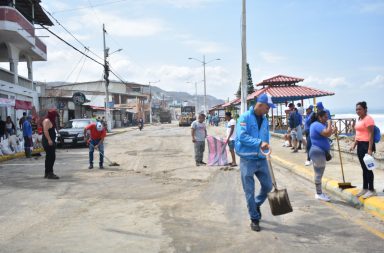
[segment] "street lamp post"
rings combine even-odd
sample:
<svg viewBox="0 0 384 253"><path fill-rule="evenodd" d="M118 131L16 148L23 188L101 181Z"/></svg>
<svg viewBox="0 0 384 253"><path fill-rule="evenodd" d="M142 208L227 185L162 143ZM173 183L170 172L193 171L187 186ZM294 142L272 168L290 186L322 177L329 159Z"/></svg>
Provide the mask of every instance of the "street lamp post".
<svg viewBox="0 0 384 253"><path fill-rule="evenodd" d="M190 60L195 60L201 63L202 63L203 67L204 83L204 113L205 115L207 111L206 96L206 68L205 66L210 63L214 61L217 61L222 59L218 58L211 60L207 62L205 59L205 55L203 55L203 60L201 60L191 57L187 58Z"/></svg>
<svg viewBox="0 0 384 253"><path fill-rule="evenodd" d="M150 97L149 98L150 114L150 124L152 124L152 101L151 88L151 84L160 82L160 80L156 80L158 81L152 81L154 82L149 81L148 83L149 83L148 87L149 86Z"/></svg>

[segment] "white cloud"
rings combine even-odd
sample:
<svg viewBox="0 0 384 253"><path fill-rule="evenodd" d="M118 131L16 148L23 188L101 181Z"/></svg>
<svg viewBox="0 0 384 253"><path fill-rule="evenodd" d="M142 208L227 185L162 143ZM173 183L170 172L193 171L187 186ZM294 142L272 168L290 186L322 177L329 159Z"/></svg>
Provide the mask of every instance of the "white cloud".
<svg viewBox="0 0 384 253"><path fill-rule="evenodd" d="M126 14L109 12L109 13L96 10L91 11L89 10L85 10L80 18L75 19L82 24L87 28L94 30L95 28L100 26L100 22L102 22L109 25L106 28L109 34L120 37L144 37L153 36L158 34L168 29L165 24L164 20L153 18L132 18L130 19L126 18Z"/></svg>
<svg viewBox="0 0 384 253"><path fill-rule="evenodd" d="M219 0L164 0L161 2L165 3L170 4L178 8L195 8L204 6L208 4L219 2L221 1Z"/></svg>
<svg viewBox="0 0 384 253"><path fill-rule="evenodd" d="M285 61L285 57L278 55L274 53L268 52L261 52L260 54L263 60L264 60L268 63L279 63L283 61L284 59Z"/></svg>
<svg viewBox="0 0 384 253"><path fill-rule="evenodd" d="M360 9L362 12L369 13L384 13L384 2L382 1L375 1L373 2L365 2L361 4Z"/></svg>
<svg viewBox="0 0 384 253"><path fill-rule="evenodd" d="M196 40L188 39L183 42L183 43L191 47L198 52L204 54L210 54L217 53L225 51L225 50L224 46L216 42L208 41Z"/></svg>
<svg viewBox="0 0 384 253"><path fill-rule="evenodd" d="M367 87L384 88L384 76L382 75L378 75L371 80L367 81L364 85L366 87Z"/></svg>
<svg viewBox="0 0 384 253"><path fill-rule="evenodd" d="M312 76L308 76L310 77L305 78L304 82L309 84L314 87L322 87L327 86L332 88L343 87L349 86L349 84L345 77L333 77L321 78Z"/></svg>

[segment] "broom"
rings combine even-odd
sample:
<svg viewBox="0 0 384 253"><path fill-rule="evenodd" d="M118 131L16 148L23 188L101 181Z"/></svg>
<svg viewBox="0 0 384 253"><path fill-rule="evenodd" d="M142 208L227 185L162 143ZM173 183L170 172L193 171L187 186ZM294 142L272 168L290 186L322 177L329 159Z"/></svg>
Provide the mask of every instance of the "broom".
<svg viewBox="0 0 384 253"><path fill-rule="evenodd" d="M119 166L121 165L116 162L112 162L109 158L104 155L104 153L99 150L98 150L101 155L110 163L109 166ZM89 142L89 145L92 145L94 148L94 145L93 144Z"/></svg>
<svg viewBox="0 0 384 253"><path fill-rule="evenodd" d="M337 141L339 157L340 161L342 175L343 181L338 183L338 187L343 190L346 189L350 188L354 188L357 186L351 186L353 185L349 182L345 182L345 178L344 173L343 164L341 152L339 141L338 130L335 124L335 136Z"/></svg>

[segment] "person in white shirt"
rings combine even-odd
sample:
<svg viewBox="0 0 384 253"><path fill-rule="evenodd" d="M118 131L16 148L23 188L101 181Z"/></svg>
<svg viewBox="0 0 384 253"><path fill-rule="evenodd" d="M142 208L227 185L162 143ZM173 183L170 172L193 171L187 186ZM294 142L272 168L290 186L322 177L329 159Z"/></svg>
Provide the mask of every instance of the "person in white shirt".
<svg viewBox="0 0 384 253"><path fill-rule="evenodd" d="M225 118L227 122L226 125L226 137L227 135L226 145L227 143L231 154L232 159L232 163L230 163L230 166L233 167L237 166L236 161L236 159L234 149L236 136L235 131L236 122L232 117L231 112L226 112L225 114Z"/></svg>
<svg viewBox="0 0 384 253"><path fill-rule="evenodd" d="M192 141L194 144L195 154L195 158L196 166L201 166L206 164L207 163L203 162L203 157L205 149L205 140L207 136L207 132L205 122L205 114L201 113L200 113L197 120L193 121L191 125L191 131Z"/></svg>

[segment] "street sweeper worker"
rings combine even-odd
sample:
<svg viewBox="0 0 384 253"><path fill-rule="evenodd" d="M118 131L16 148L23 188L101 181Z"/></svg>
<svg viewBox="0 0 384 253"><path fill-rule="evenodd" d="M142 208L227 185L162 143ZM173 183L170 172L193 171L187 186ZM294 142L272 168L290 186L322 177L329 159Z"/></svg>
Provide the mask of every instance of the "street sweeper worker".
<svg viewBox="0 0 384 253"><path fill-rule="evenodd" d="M101 122L95 122L97 123L92 123L85 127L84 130L84 135L89 146L89 169L93 169L93 158L94 150L98 150L100 154L99 159L99 168L103 170L104 150L104 145L103 143L106 136L106 130ZM86 133L89 132L89 134Z"/></svg>
<svg viewBox="0 0 384 253"><path fill-rule="evenodd" d="M240 157L240 168L242 184L246 199L249 214L251 221L251 229L255 231L260 231L259 220L260 222L261 216L260 207L266 199L268 194L272 188L272 182L268 167L268 163L265 156L261 154L260 149L264 151L269 149L269 125L268 120L265 115L267 114L270 108L275 108L270 95L266 94L262 94L257 98L257 102L255 106L251 106L249 110L241 115L236 126L236 132L235 151ZM255 183L254 176L256 176L261 186L260 192L255 198Z"/></svg>

